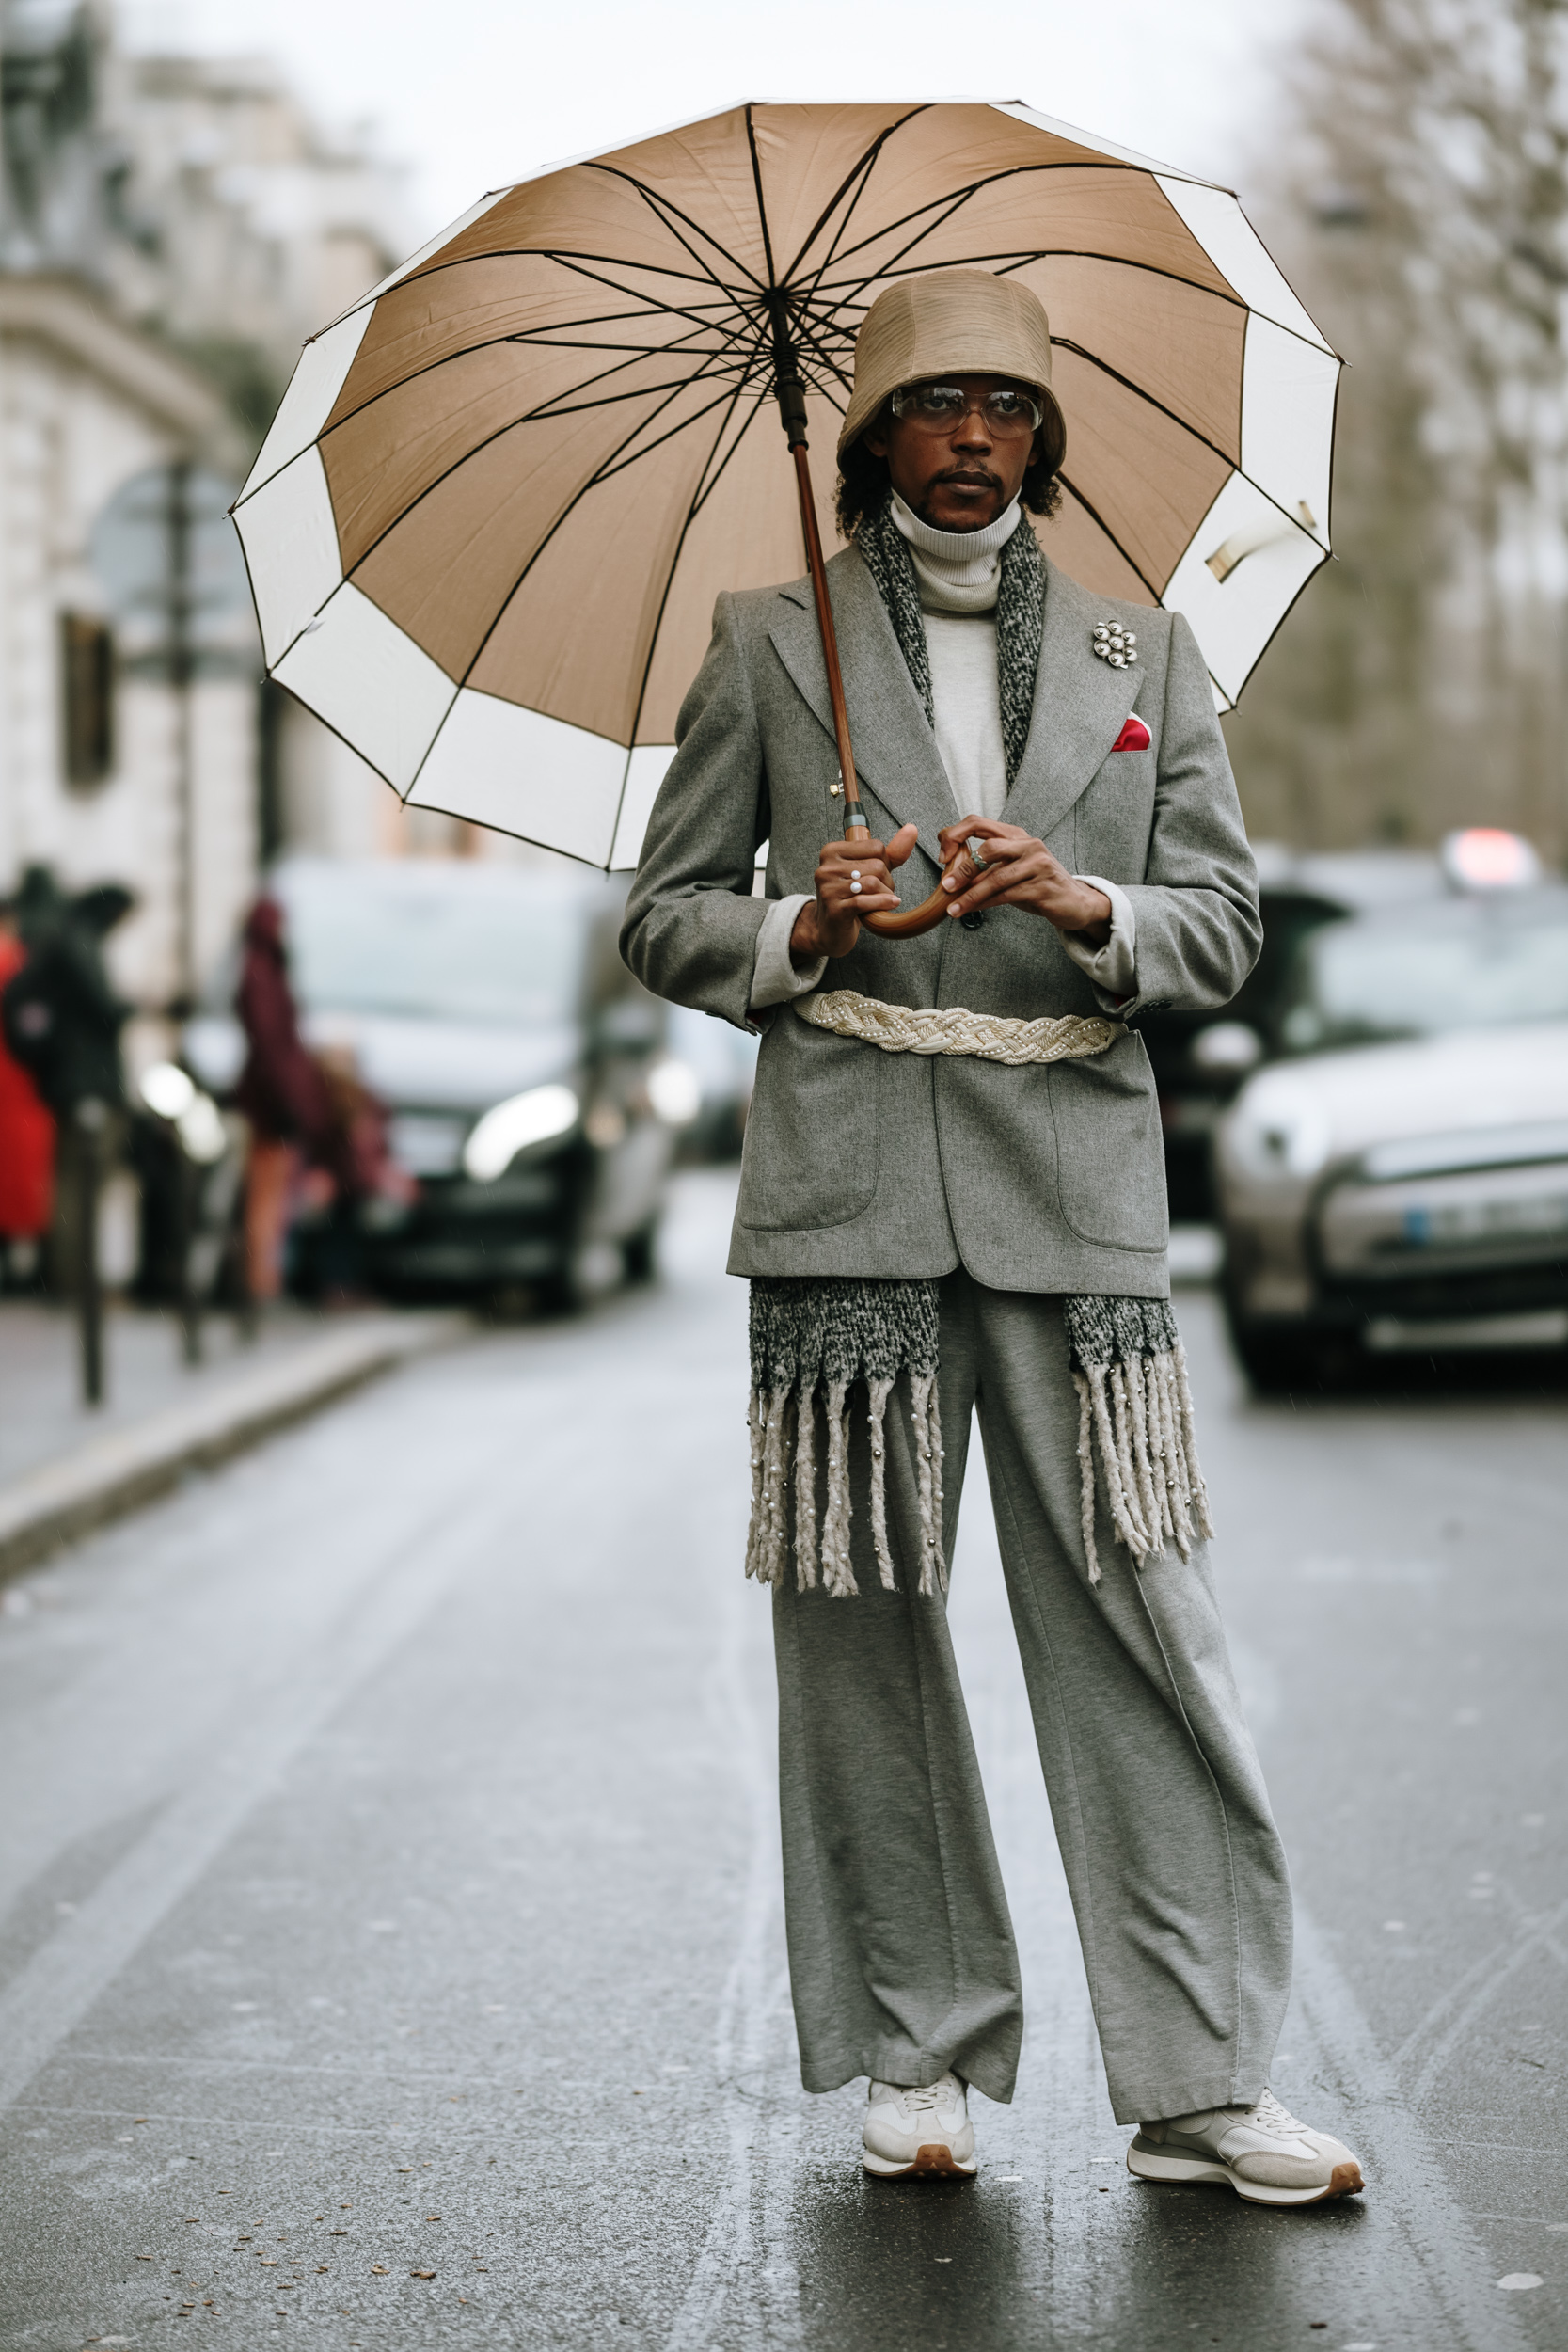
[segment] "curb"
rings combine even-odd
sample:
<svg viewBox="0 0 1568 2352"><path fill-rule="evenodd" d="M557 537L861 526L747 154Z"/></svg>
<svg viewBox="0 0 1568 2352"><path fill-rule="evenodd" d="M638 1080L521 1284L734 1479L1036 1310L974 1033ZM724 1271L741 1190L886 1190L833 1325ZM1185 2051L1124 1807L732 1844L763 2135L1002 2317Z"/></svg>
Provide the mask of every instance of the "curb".
<svg viewBox="0 0 1568 2352"><path fill-rule="evenodd" d="M210 1469L402 1363L470 1335L476 1327L467 1313L442 1312L407 1320L388 1318L371 1327L325 1335L284 1359L225 1382L218 1393L168 1407L139 1423L90 1440L68 1456L40 1465L0 1489L0 1581L166 1491L190 1469Z"/></svg>

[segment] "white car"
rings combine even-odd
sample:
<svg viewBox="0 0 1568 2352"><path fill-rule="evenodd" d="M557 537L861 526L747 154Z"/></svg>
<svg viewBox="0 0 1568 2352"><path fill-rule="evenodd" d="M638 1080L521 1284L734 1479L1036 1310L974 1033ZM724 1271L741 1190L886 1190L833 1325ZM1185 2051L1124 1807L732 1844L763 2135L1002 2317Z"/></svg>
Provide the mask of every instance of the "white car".
<svg viewBox="0 0 1568 2352"><path fill-rule="evenodd" d="M1325 926L1304 942L1281 1017L1285 1056L1249 1080L1217 1130L1215 1180L1226 1245L1225 1296L1233 1340L1256 1386L1281 1389L1323 1378L1363 1354L1568 1346L1568 890L1535 889L1427 903Z"/></svg>

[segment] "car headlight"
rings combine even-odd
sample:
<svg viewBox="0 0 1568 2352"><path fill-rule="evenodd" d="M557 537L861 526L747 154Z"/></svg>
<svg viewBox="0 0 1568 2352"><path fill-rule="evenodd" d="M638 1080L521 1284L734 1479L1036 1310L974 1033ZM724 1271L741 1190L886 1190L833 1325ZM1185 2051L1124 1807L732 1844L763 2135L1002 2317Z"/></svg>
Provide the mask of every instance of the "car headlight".
<svg viewBox="0 0 1568 2352"><path fill-rule="evenodd" d="M1332 1143L1331 1124L1320 1104L1307 1089L1286 1079L1263 1079L1244 1093L1226 1126L1226 1140L1235 1159L1248 1173L1261 1177L1307 1179L1317 1174L1329 1158Z"/></svg>
<svg viewBox="0 0 1568 2352"><path fill-rule="evenodd" d="M648 1098L657 1118L671 1127L678 1128L689 1125L699 1115L702 1105L702 1088L696 1073L687 1062L671 1057L660 1061L649 1071L646 1082Z"/></svg>
<svg viewBox="0 0 1568 2352"><path fill-rule="evenodd" d="M479 1120L465 1143L462 1161L467 1174L478 1182L490 1182L499 1177L521 1151L568 1133L578 1119L578 1099L571 1087L560 1083L533 1088L498 1104Z"/></svg>

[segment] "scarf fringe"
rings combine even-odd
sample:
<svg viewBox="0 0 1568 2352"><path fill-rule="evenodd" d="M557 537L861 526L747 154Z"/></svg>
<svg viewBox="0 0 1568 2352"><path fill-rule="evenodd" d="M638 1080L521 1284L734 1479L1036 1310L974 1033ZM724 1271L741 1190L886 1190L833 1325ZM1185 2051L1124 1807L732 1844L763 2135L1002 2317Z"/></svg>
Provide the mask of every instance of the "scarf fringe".
<svg viewBox="0 0 1568 2352"><path fill-rule="evenodd" d="M806 1397L788 1390L752 1390L749 1413L752 1474L752 1507L745 1573L765 1586L784 1583L790 1559L788 1493L793 1482L795 1579L800 1593L821 1585L830 1598L855 1597L860 1590L851 1565L848 1382L839 1378ZM916 1460L919 1520L919 1595L949 1588L942 1537L942 1455L937 1375L910 1375L910 1413ZM896 1587L886 1505L886 1411L896 1377L886 1375L869 1380L870 1532L881 1586L890 1591ZM818 1533L816 1502L818 1415L825 1427L825 1506Z"/></svg>
<svg viewBox="0 0 1568 2352"><path fill-rule="evenodd" d="M1179 1339L1168 1349L1121 1361L1074 1366L1072 1375L1080 1407L1077 1453L1080 1465L1082 1527L1091 1582L1099 1582L1101 1572L1095 1541L1097 1474L1115 1533L1140 1568L1147 1559L1161 1557L1171 1541L1185 1562L1200 1537L1212 1539L1215 1532L1196 1453L1193 1406L1184 1351Z"/></svg>
<svg viewBox="0 0 1568 2352"><path fill-rule="evenodd" d="M886 1501L887 1412L900 1376L907 1375L918 1514L916 1591L925 1597L947 1591L937 1346L936 1283L760 1277L752 1283L752 1383L749 1412L752 1502L745 1573L763 1585L784 1585L793 1549L796 1590L848 1598L859 1591L851 1562L850 1395L858 1381L866 1384L871 1543L882 1589L897 1588ZM1097 1507L1101 1499L1115 1535L1139 1567L1173 1545L1184 1561L1214 1531L1196 1451L1194 1410L1185 1357L1169 1307L1163 1301L1089 1296L1062 1301L1070 1368L1077 1398L1081 1528L1091 1584L1102 1578L1096 1542ZM818 1474L825 1495L818 1520Z"/></svg>

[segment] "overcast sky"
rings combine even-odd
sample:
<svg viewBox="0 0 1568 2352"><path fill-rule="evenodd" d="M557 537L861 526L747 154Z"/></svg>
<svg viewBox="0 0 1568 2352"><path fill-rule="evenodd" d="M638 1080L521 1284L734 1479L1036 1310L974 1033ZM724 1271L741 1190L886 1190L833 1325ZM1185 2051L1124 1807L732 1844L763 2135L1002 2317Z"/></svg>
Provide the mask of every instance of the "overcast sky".
<svg viewBox="0 0 1568 2352"><path fill-rule="evenodd" d="M610 147L646 130L744 99L1012 98L1157 158L1232 183L1269 111L1276 46L1307 0L783 0L773 8L738 0L122 0L122 20L135 45L272 55L327 121L373 121L382 151L409 165L410 232L419 240L462 212L480 194L550 162Z"/></svg>

